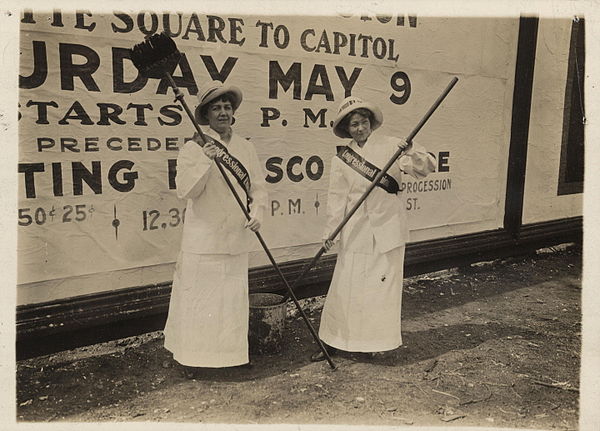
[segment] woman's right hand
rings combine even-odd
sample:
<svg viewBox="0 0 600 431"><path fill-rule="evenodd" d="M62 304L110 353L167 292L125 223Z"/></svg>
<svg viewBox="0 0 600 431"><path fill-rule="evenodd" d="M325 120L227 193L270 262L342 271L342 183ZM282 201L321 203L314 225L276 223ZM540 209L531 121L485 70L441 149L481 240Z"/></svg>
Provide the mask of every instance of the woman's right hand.
<svg viewBox="0 0 600 431"><path fill-rule="evenodd" d="M217 153L217 147L214 143L210 142L207 142L202 148L206 156L212 160L216 157Z"/></svg>
<svg viewBox="0 0 600 431"><path fill-rule="evenodd" d="M322 246L325 251L326 252L330 250L333 247L334 243L332 240L326 239L324 240L323 241Z"/></svg>
<svg viewBox="0 0 600 431"><path fill-rule="evenodd" d="M411 149L412 147L412 141L410 142L406 141L406 139L401 139L397 144L398 148L402 149L405 152Z"/></svg>

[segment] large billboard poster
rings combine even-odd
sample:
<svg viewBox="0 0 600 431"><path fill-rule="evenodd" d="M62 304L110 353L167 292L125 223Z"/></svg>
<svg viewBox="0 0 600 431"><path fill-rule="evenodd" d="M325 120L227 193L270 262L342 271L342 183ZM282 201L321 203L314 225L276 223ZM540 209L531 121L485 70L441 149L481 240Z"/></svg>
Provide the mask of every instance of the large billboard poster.
<svg viewBox="0 0 600 431"><path fill-rule="evenodd" d="M159 12L124 13L56 12L24 11L20 35L18 280L20 285L174 263L179 248L185 204L175 196L177 151L193 133L193 127L165 80L147 79L139 76L126 50L157 31L170 33L183 55L173 76L191 107L195 106L197 89L210 79L241 87L245 99L235 116L234 130L254 143L265 172L269 195L269 208L261 230L268 244L276 250L300 248L320 242L324 222L330 161L342 141L330 129L340 102L351 94L373 102L382 109L385 122L378 133L405 137L455 75L460 81L415 140L437 156L437 172L420 181L406 177L402 185L414 239L426 239L497 228L502 221L518 18L443 18L402 15L376 16L346 15L315 17Z"/></svg>

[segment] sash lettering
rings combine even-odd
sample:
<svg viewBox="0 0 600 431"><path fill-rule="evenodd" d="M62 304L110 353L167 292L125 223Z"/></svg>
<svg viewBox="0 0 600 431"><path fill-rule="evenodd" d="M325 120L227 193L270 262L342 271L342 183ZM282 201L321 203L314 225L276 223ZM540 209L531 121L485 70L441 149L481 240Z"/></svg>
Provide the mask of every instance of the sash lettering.
<svg viewBox="0 0 600 431"><path fill-rule="evenodd" d="M250 204L252 201L250 194L251 183L249 174L243 163L229 153L227 149L223 144L209 136L204 135L207 141L213 143L217 148L217 153L215 157L236 179L238 183L245 191L247 204L246 206L248 211ZM200 142L198 134L195 133L193 138L196 142Z"/></svg>
<svg viewBox="0 0 600 431"><path fill-rule="evenodd" d="M362 176L372 182L381 170L363 157L347 146L344 146L338 151L337 156L339 158L346 164ZM391 176L386 173L380 180L377 185L389 193L396 194L399 190L399 186L396 180Z"/></svg>

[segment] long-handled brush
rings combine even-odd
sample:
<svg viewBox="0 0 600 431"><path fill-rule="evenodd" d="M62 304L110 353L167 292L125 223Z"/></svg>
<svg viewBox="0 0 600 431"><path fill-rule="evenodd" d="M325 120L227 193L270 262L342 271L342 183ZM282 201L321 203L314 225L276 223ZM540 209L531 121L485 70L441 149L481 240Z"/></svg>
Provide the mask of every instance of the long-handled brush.
<svg viewBox="0 0 600 431"><path fill-rule="evenodd" d="M185 101L183 95L177 86L172 76L181 55L174 41L167 34L162 33L153 35L141 43L134 46L130 53L132 61L141 74L146 77L159 79L166 77L171 85L176 97L192 121L200 139L199 146L205 146L206 139L194 115ZM332 369L336 368L329 354L299 303L293 291L273 257L263 238L258 231L254 232L270 261L287 290L295 305L320 349L323 353ZM248 221L251 218L245 205L238 194L219 161L215 159L216 164L227 185Z"/></svg>
<svg viewBox="0 0 600 431"><path fill-rule="evenodd" d="M334 231L329 235L328 240L333 241L345 225L376 186L392 165L403 153L404 149L398 149L376 176L363 194L346 215ZM413 139L433 113L439 106L458 81L458 77L454 77L442 93L436 100L409 135L406 139L406 142L411 143ZM298 284L311 269L325 252L326 250L323 245L314 257L304 268L302 272L294 282L290 290L293 291Z"/></svg>

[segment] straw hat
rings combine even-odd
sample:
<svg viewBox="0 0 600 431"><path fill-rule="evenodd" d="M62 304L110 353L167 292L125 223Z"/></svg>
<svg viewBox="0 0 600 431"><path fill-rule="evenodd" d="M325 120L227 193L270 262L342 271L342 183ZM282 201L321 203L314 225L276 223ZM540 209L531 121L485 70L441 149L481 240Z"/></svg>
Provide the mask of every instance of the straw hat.
<svg viewBox="0 0 600 431"><path fill-rule="evenodd" d="M196 107L195 114L200 125L207 125L209 120L205 117L200 115L201 108L226 93L230 93L233 98L233 111L235 112L241 103L242 101L242 92L237 86L225 86L222 82L214 80L201 87L197 94L199 102L198 106Z"/></svg>
<svg viewBox="0 0 600 431"><path fill-rule="evenodd" d="M374 115L371 124L371 129L375 130L380 127L383 121L383 116L381 110L374 105L357 97L351 96L344 99L339 106L337 116L333 124L333 133L340 138L351 138L347 130L340 128L340 123L348 114L357 109L362 108L369 110Z"/></svg>

